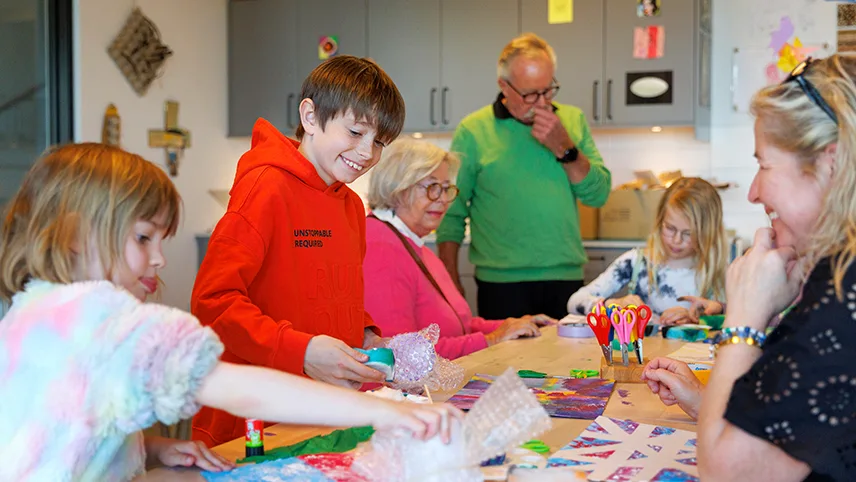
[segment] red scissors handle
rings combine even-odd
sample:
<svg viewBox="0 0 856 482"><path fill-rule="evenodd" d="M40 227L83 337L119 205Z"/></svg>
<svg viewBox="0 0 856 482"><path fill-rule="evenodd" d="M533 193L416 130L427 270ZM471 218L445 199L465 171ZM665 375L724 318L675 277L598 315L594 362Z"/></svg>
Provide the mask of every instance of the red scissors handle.
<svg viewBox="0 0 856 482"><path fill-rule="evenodd" d="M594 332L599 344L609 344L609 324L605 316L597 314L591 313L586 316L587 322Z"/></svg>
<svg viewBox="0 0 856 482"><path fill-rule="evenodd" d="M642 305L636 308L637 317L637 321L636 328L637 338L644 338L645 329L653 314L651 308L646 305Z"/></svg>

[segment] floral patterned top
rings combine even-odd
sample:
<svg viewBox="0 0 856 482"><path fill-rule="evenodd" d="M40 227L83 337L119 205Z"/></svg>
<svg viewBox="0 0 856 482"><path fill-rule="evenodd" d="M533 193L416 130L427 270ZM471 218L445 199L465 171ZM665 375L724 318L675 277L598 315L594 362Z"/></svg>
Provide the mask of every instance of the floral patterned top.
<svg viewBox="0 0 856 482"><path fill-rule="evenodd" d="M183 311L151 303L142 303L126 291L106 281L57 284L35 280L14 296L11 308L0 324L0 480L89 481L125 481L144 472L145 454L141 430L159 421L169 425L192 416L199 408L194 395L204 379L217 363L223 347L214 332L201 326L193 316Z"/></svg>
<svg viewBox="0 0 856 482"><path fill-rule="evenodd" d="M658 266L655 278L657 286L653 289L649 288L648 269L648 261L642 249L636 248L622 254L596 279L572 295L568 302L568 313L584 314L589 313L598 298L612 298L628 286L628 294L638 295L652 310L654 314L659 315L667 309L677 306L690 307L690 303L677 301L680 296L706 296L698 292L696 272L693 268L673 268L666 266Z"/></svg>

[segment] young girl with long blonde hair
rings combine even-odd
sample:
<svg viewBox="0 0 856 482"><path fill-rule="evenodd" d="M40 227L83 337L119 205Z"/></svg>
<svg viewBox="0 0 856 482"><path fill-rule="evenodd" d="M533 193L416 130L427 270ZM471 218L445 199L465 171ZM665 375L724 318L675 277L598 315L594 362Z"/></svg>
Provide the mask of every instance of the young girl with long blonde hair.
<svg viewBox="0 0 856 482"><path fill-rule="evenodd" d="M728 256L726 237L723 225L721 200L713 185L699 178L681 178L667 189L659 203L654 227L645 248L633 249L619 256L604 273L570 297L567 308L570 313L587 313L601 300L607 305L647 304L660 318L660 324L679 324L694 321L699 315L694 306L699 306L708 314L722 313L722 303L713 300L725 300L724 282ZM626 288L627 296L614 297Z"/></svg>
<svg viewBox="0 0 856 482"><path fill-rule="evenodd" d="M444 426L442 437L448 441L449 416L460 417L460 412L446 405L423 405L396 403L269 369L219 362L223 347L216 335L187 312L143 301L158 289L158 271L166 264L161 243L176 232L179 222L180 196L163 170L134 154L100 144L80 144L54 148L35 163L7 210L0 239L0 298L12 303L0 327L0 480L128 480L142 473L147 462L169 465L193 465L216 472L234 466L199 443L144 437L141 431L159 421L167 425L190 417L203 405L219 408L237 416L279 422L338 426L372 424L379 428L403 428L422 438L433 437Z"/></svg>

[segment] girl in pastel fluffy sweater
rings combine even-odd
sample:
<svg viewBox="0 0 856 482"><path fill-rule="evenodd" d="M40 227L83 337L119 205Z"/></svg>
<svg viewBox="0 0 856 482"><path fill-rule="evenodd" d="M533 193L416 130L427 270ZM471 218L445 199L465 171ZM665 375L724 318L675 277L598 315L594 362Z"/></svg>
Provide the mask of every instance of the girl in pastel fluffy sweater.
<svg viewBox="0 0 856 482"><path fill-rule="evenodd" d="M228 364L218 360L223 348L214 332L201 326L190 313L143 301L158 289L158 270L166 265L161 243L178 228L180 198L174 186L161 169L138 156L105 145L80 144L54 148L34 164L7 210L0 239L0 298L12 303L0 326L0 480L128 480L144 472L147 462L168 465L193 465L212 471L229 469L233 465L198 443L143 436L141 430L159 421L167 425L190 417L204 404L239 416L277 422L339 426L371 424L380 429L398 427L410 430L416 437L429 438L449 426L449 417L461 417L460 412L446 405L399 404L269 369Z"/></svg>

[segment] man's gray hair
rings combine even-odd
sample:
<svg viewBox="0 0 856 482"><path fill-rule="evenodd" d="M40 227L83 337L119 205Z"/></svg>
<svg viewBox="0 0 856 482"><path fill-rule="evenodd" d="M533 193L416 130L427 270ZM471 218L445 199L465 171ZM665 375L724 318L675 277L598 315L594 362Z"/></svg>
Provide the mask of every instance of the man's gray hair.
<svg viewBox="0 0 856 482"><path fill-rule="evenodd" d="M546 54L553 64L554 70L557 65L557 60L556 55L553 49L545 40L533 33L525 33L513 39L505 46L500 55L498 62L497 73L499 78L509 80L509 71L510 65L514 59L520 56L530 59L537 58L542 55Z"/></svg>

